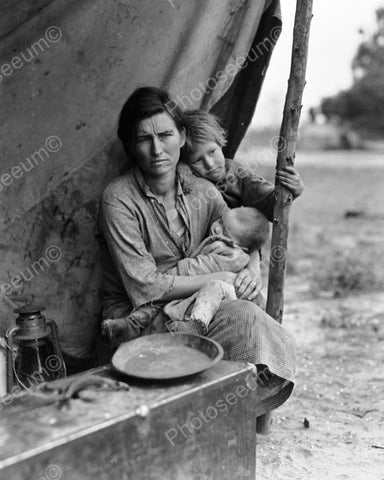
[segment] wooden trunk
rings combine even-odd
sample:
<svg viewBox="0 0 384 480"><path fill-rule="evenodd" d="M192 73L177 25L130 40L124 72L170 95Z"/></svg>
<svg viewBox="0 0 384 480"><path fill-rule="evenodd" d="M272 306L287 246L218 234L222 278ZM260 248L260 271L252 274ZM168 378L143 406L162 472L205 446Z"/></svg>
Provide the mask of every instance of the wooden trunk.
<svg viewBox="0 0 384 480"><path fill-rule="evenodd" d="M255 478L255 383L248 368L242 364L222 361L218 365L202 374L175 384L145 384L129 379L130 391L112 391L84 392L92 395L93 401L88 403L81 399L70 400L70 408L58 409L56 405L28 394L3 407L0 418L0 480L44 479L49 480L106 480L195 479L246 480ZM94 371L110 378L116 377L109 366Z"/></svg>

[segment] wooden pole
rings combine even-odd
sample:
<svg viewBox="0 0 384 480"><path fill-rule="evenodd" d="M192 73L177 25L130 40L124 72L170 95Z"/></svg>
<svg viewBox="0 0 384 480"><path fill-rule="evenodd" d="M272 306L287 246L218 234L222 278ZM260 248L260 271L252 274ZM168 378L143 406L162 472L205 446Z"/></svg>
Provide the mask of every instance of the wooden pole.
<svg viewBox="0 0 384 480"><path fill-rule="evenodd" d="M313 0L297 0L294 27L290 74L281 125L276 169L279 170L288 165L294 165L296 141L302 105L302 96L305 84L305 77L307 60L310 25L312 17L312 8ZM281 324L282 324L284 300L284 288L289 219L289 214L292 201L292 193L276 181L275 189L276 199L273 224L269 270L268 289L266 312ZM271 420L270 413L257 418L257 433L268 433Z"/></svg>

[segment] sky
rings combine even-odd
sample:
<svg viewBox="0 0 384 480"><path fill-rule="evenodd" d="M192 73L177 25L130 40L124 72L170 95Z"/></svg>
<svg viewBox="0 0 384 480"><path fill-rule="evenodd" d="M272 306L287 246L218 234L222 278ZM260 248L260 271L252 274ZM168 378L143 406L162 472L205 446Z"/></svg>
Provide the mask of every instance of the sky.
<svg viewBox="0 0 384 480"><path fill-rule="evenodd" d="M384 7L384 0L313 0L313 16L311 25L309 51L306 78L307 82L303 96L303 109L301 119L305 118L309 107L318 105L323 97L332 95L350 86L352 81L351 68L351 63L359 44L364 38L358 31L362 28L368 36L375 28L375 10L380 6ZM253 120L252 125L256 127L260 127L281 123L282 114L289 75L291 54L294 17L296 4L296 0L281 0L283 23L283 30L274 50Z"/></svg>

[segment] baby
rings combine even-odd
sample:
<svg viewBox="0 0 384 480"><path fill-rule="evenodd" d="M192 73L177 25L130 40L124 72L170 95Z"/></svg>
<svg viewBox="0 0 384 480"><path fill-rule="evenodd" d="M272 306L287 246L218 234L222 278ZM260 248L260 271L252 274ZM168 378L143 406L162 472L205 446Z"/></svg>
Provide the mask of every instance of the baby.
<svg viewBox="0 0 384 480"><path fill-rule="evenodd" d="M193 253L184 267L189 275L194 275L224 271L238 272L248 264L249 258L248 251L258 249L269 239L269 223L265 216L260 212L252 208L243 207L229 210L211 225L210 236L205 239ZM102 322L102 330L104 335L117 342L132 340L141 334L142 330L149 325L161 308L169 318L168 327L172 324L173 330L180 330L203 334L207 332L209 323L215 314L223 299L237 299L234 285L218 280L209 282L193 295L185 299L172 301L164 306L160 304L146 304L136 309L127 317L115 319L107 319ZM211 252L210 246L219 239L228 247L223 254ZM264 298L259 294L255 301L259 306L263 307Z"/></svg>
<svg viewBox="0 0 384 480"><path fill-rule="evenodd" d="M267 218L259 211L250 207L240 207L228 211L219 219L212 224L209 237L202 242L193 256L203 256L209 249L209 245L221 238L225 242L234 249L240 249L244 252L255 250L260 250L269 238L269 224ZM171 320L182 322L191 322L191 327L201 334L207 334L209 324L223 300L235 300L237 296L233 285L220 280L214 280L209 282L193 295L187 299L171 301L162 309ZM236 272L245 267L249 261L249 256L245 255L241 265L238 261L231 271ZM254 300L261 308L265 307L265 301L260 293ZM200 264L199 273L211 273L213 268L202 269Z"/></svg>

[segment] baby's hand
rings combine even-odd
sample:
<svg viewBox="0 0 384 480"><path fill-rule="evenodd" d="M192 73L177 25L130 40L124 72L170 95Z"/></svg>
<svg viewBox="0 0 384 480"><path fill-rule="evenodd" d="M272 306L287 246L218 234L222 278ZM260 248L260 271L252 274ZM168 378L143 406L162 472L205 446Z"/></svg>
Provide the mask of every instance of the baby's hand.
<svg viewBox="0 0 384 480"><path fill-rule="evenodd" d="M285 168L276 172L276 177L279 182L285 187L290 190L294 199L300 196L303 192L304 188L304 184L299 174L296 169L292 166L286 166Z"/></svg>

